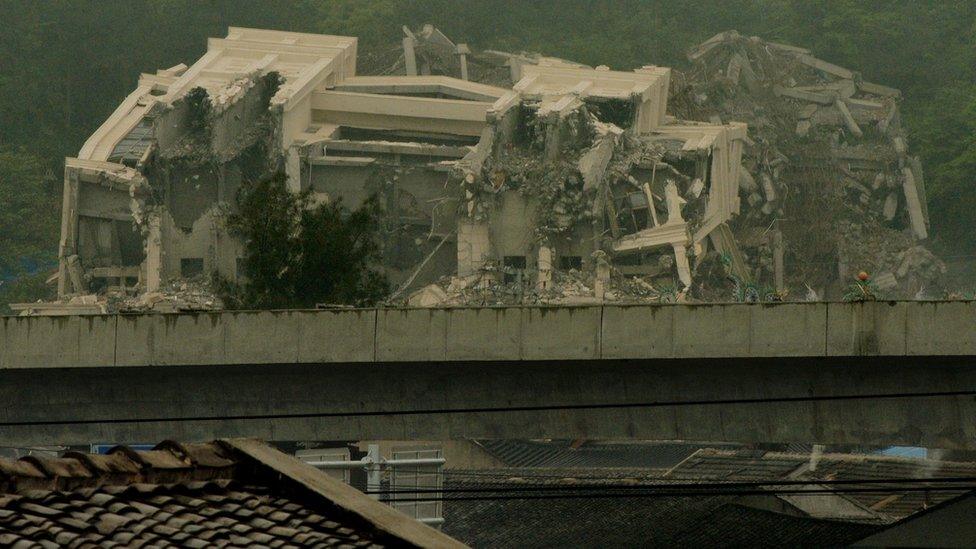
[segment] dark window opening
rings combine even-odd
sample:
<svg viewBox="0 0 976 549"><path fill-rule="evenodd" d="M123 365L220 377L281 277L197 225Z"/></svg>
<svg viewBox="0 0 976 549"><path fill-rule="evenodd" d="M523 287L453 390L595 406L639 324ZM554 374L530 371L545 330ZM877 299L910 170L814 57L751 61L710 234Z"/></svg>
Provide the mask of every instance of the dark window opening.
<svg viewBox="0 0 976 549"><path fill-rule="evenodd" d="M121 258L121 265L126 266L136 266L141 264L145 258L145 249L141 234L137 229L135 224L131 222L117 220L112 222L118 242L118 248Z"/></svg>
<svg viewBox="0 0 976 549"><path fill-rule="evenodd" d="M623 227L633 228L627 232L635 232L643 230L650 226L648 217L650 216L649 206L646 195L642 192L634 192L628 194L625 199L618 208L618 223Z"/></svg>
<svg viewBox="0 0 976 549"><path fill-rule="evenodd" d="M631 128L636 118L637 108L635 101L630 100L602 99L600 100L591 100L587 101L587 106L590 112L594 114L601 122L611 123L623 129Z"/></svg>
<svg viewBox="0 0 976 549"><path fill-rule="evenodd" d="M182 258L180 264L181 276L184 278L188 278L203 274L204 268L203 258Z"/></svg>
<svg viewBox="0 0 976 549"><path fill-rule="evenodd" d="M503 258L504 274L504 284L511 284L521 280L523 274L527 264L525 256L506 256Z"/></svg>
<svg viewBox="0 0 976 549"><path fill-rule="evenodd" d="M443 134L428 132L420 132L400 130L379 130L353 127L349 126L342 126L339 130L340 139L354 141L384 141L410 143L426 143L442 145L461 146L476 145L479 141L478 137L465 136L452 134ZM333 155L332 150L328 154Z"/></svg>
<svg viewBox="0 0 976 549"><path fill-rule="evenodd" d="M559 262L560 270L568 271L572 269L578 270L582 270L582 256L560 256Z"/></svg>

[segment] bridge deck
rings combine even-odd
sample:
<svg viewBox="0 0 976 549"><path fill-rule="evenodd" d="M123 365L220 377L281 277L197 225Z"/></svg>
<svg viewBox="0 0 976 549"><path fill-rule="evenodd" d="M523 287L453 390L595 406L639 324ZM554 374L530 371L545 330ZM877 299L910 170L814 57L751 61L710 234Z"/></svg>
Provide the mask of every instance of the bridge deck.
<svg viewBox="0 0 976 549"><path fill-rule="evenodd" d="M4 317L0 323L0 369L225 364L271 364L497 360L501 361L771 357L894 356L976 356L976 302L877 302L873 303L819 303L628 306L419 309L370 309L331 311L236 312L58 317Z"/></svg>
<svg viewBox="0 0 976 549"><path fill-rule="evenodd" d="M95 441L134 442L172 438L189 441L245 436L274 440L443 440L457 438L625 438L908 445L976 449L976 303L871 303L628 307L317 311L131 316L4 318L0 395L0 439L7 445L75 444Z"/></svg>

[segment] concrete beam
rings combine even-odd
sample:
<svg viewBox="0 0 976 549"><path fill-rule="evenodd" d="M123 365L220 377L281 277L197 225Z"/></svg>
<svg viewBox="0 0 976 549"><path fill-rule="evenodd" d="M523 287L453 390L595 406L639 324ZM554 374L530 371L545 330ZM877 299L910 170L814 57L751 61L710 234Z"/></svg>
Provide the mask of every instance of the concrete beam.
<svg viewBox="0 0 976 549"><path fill-rule="evenodd" d="M161 440L201 441L221 437L254 437L271 440L446 440L468 438L530 438L643 439L918 446L976 449L975 403L972 396L938 394L976 386L976 367L970 358L795 358L788 360L745 357L732 359L636 360L481 361L267 364L205 366L0 370L0 436L8 446ZM487 339L504 341L509 335L495 320L496 311L485 311L469 322L498 329ZM427 333L427 343L413 347L418 357L436 350L440 335ZM660 336L649 339L645 349L668 348ZM725 334L725 341L749 339L740 337ZM557 347L547 341L540 352Z"/></svg>
<svg viewBox="0 0 976 549"><path fill-rule="evenodd" d="M436 145L425 143L409 143L385 141L359 141L335 139L324 139L319 142L324 146L326 153L333 151L358 152L363 153L401 155L409 155L432 156L451 158L462 158L471 152L471 148L462 146Z"/></svg>
<svg viewBox="0 0 976 549"><path fill-rule="evenodd" d="M486 114L492 103L472 101L331 91L313 92L311 99L313 121L373 129L384 129L418 131L462 135L479 136L486 123Z"/></svg>
<svg viewBox="0 0 976 549"><path fill-rule="evenodd" d="M950 302L786 303L779 304L613 305L586 307L532 307L235 312L65 317L3 317L0 321L0 370L130 366L197 366L203 364L265 364L498 360L505 361L623 359L753 358L907 356L976 356L976 338L969 337L976 322L976 302Z"/></svg>
<svg viewBox="0 0 976 549"><path fill-rule="evenodd" d="M806 442L878 445L893 444L976 449L975 401L970 393L976 389L976 339L970 337L976 318L975 302L878 302L701 305L304 311L59 317L5 317L0 327L0 436L8 445L81 444L94 441L195 440L242 436L282 440L338 439L565 438L656 438L758 442Z"/></svg>
<svg viewBox="0 0 976 549"><path fill-rule="evenodd" d="M359 76L347 79L335 85L334 89L338 91L397 95L420 94L441 94L465 100L488 102L493 102L507 93L508 89L438 75L409 77L405 76Z"/></svg>

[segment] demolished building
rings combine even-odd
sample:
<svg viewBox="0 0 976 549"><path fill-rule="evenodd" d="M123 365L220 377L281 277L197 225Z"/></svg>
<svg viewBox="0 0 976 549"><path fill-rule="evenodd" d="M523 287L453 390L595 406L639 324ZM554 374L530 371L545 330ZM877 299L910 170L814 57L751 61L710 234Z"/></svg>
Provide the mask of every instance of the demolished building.
<svg viewBox="0 0 976 549"><path fill-rule="evenodd" d="M833 277L802 270L805 243L781 224L795 210L820 206L789 183L795 172L833 170L843 192L858 192L884 242L899 240L901 246L878 264L898 284L923 263L937 272L939 261L916 244L928 231L922 174L897 123L896 93L811 57L807 51L723 33L692 52L698 66L686 75L650 65L628 72L536 55L472 50L427 25L417 33L404 28L402 55L384 68L367 56L373 76L358 75L356 38L230 27L226 38L209 40L207 53L190 67L182 65L140 76L139 86L66 164L58 284L62 300L94 293L124 296L124 307L163 309L192 281L218 276L237 281L244 249L227 230L226 219L242 181L284 170L290 189L355 208L373 194L383 203L382 240L384 270L397 288L390 304L433 305L730 299L729 287L770 286L762 295L778 298L806 283L822 292L852 269L875 268L839 235L863 230L848 219L839 219L824 261ZM837 135L827 148L819 137L797 158L775 130L786 123L755 106L766 94L792 109L790 135ZM810 70L817 85L766 69L781 62L780 55ZM217 308L219 300L177 300L176 308ZM850 141L878 133L892 148ZM807 212L830 224L833 211Z"/></svg>
<svg viewBox="0 0 976 549"><path fill-rule="evenodd" d="M742 178L743 214L733 223L734 236L752 260L750 265L755 272L772 272L772 261L787 261L786 280L775 284L795 289L815 287L817 295L839 297L839 287L860 271L868 271L881 291L892 297L915 298L935 295L946 266L921 244L929 237L929 218L921 160L911 154L899 110L900 91L868 81L858 72L815 58L809 50L759 39L728 30L691 49L688 56L694 65L676 80L672 93L672 109L676 115L716 120L734 119L748 123L754 144L748 148Z"/></svg>

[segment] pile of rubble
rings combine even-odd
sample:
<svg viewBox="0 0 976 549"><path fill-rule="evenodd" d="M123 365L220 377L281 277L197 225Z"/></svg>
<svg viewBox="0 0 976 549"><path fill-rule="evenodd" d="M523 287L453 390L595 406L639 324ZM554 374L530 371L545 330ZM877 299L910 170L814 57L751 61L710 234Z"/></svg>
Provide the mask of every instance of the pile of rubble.
<svg viewBox="0 0 976 549"><path fill-rule="evenodd" d="M172 280L163 285L158 291L142 292L137 288L110 287L107 291L96 294L70 295L53 302L10 304L20 316L79 314L152 313L161 313L213 311L222 310L224 305L213 285L199 276L190 279Z"/></svg>
<svg viewBox="0 0 976 549"><path fill-rule="evenodd" d="M606 303L651 304L683 302L687 301L686 292L680 292L673 284L661 284L651 277L633 276L613 276L608 269L604 277L592 270L581 270L573 269L553 272L551 283L544 288L540 288L530 280L519 279L506 283L504 277L489 269L470 278L449 277L420 289L404 299L387 303L388 306L431 307L537 305L582 305Z"/></svg>
<svg viewBox="0 0 976 549"><path fill-rule="evenodd" d="M912 298L936 290L946 266L920 243L927 238L929 221L920 159L911 156L898 111L899 90L864 81L859 73L813 57L806 49L766 41L729 31L712 38L688 52L693 67L673 79L671 109L678 118L706 119L715 122L733 120L748 123L752 143L746 148L741 179L742 213L731 226L752 272L768 272L769 248L778 244L787 268L784 288L793 291L812 286L821 297L837 297L842 282L861 270L871 273L887 297Z"/></svg>
<svg viewBox="0 0 976 549"><path fill-rule="evenodd" d="M114 294L107 295L108 307L111 312L133 313L140 312L179 312L210 311L223 309L224 305L212 284L201 277L174 280L163 283L158 291L141 293L135 296Z"/></svg>

